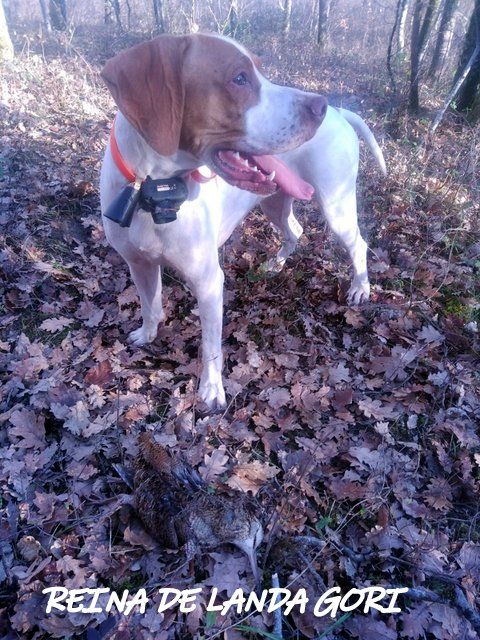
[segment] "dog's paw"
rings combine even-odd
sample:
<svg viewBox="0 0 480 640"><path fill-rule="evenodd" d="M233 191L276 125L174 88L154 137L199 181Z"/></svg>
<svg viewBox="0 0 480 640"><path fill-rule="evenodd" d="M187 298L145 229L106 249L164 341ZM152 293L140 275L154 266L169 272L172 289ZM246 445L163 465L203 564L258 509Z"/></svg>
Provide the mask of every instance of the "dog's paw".
<svg viewBox="0 0 480 640"><path fill-rule="evenodd" d="M370 282L357 282L353 281L349 289L347 298L350 305L358 305L369 300L370 294Z"/></svg>
<svg viewBox="0 0 480 640"><path fill-rule="evenodd" d="M153 342L157 334L157 330L148 330L148 328L143 325L140 328L131 332L128 337L128 342L136 346L141 346Z"/></svg>
<svg viewBox="0 0 480 640"><path fill-rule="evenodd" d="M226 405L226 399L222 381L214 381L206 380L200 382L199 391L199 396L205 403L210 410L223 409Z"/></svg>

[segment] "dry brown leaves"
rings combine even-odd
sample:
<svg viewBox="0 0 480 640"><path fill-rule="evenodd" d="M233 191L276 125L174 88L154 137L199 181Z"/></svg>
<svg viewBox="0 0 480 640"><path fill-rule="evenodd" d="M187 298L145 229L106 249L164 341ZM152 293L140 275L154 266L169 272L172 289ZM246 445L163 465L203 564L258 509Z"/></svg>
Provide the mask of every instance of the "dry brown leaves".
<svg viewBox="0 0 480 640"><path fill-rule="evenodd" d="M82 63L30 57L16 61L6 81L10 93L2 109L4 184L1 255L3 312L0 358L2 368L0 474L3 489L0 532L2 593L0 602L8 627L21 637L41 639L79 635L88 627L98 637L148 639L204 636L234 623L234 615L210 620L202 608L187 617L170 613L106 620L105 614L46 616L41 588L53 585L149 589L153 599L157 585L219 587L225 596L238 586L253 586L244 557L225 548L197 559L193 577L178 553L164 553L146 534L127 506L112 511L112 498L127 491L113 464L129 466L136 453L136 436L146 423L152 425L164 445L183 451L208 483L222 483L255 495L273 543L286 534L320 536L325 546L298 554L292 541L277 559L266 558L266 588L272 563L285 583L321 595L318 577L328 586L422 585L441 595L446 604L404 600L401 614L376 619L355 613L335 634L342 638L437 638L446 640L476 636L454 603L454 585L460 585L474 609L480 582L478 335L467 315L475 289L474 264L469 257L473 230L452 240L449 193L423 175L417 176L418 201L407 202L404 168L416 160L399 144L388 142L388 154L398 153L398 167L385 183L370 166L362 177L363 226L376 253L371 258L373 293L371 304L352 310L344 303L349 264L312 206L298 207L306 235L282 274L266 279L257 273L258 265L277 248L261 216L254 213L244 226L243 238L225 250L226 291L225 320L226 385L232 401L224 416L201 416L195 398L200 330L192 299L182 284L167 276L164 294L167 320L153 346L133 350L124 338L139 323L139 308L125 266L103 239L95 187L98 167L111 105L102 89L82 79ZM316 637L327 625L307 612L289 619L290 637ZM259 628L271 628L272 619L258 615L249 622ZM240 637L231 630L224 637Z"/></svg>

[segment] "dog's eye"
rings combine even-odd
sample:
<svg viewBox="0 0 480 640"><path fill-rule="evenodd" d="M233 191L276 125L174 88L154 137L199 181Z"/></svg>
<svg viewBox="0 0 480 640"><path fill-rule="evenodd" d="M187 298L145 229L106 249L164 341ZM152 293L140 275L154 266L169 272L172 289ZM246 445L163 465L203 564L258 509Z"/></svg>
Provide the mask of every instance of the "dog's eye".
<svg viewBox="0 0 480 640"><path fill-rule="evenodd" d="M237 75L237 76L233 78L233 82L237 85L242 86L247 84L248 80L246 74L242 72Z"/></svg>

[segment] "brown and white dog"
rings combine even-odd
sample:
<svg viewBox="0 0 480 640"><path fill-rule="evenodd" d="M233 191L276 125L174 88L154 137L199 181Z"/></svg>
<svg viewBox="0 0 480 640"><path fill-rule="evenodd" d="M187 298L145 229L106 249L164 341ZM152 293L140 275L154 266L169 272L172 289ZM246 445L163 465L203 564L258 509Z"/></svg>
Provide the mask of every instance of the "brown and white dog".
<svg viewBox="0 0 480 640"><path fill-rule="evenodd" d="M103 215L106 238L127 262L141 301L142 326L130 334L130 340L138 346L155 340L159 322L163 320L161 266L170 265L182 275L197 298L202 329L202 370L198 394L211 407L225 405L222 371L223 274L217 251L252 207L260 201L263 211L284 235L283 246L269 267L280 269L303 231L292 211L293 198L310 199L314 191L328 223L349 250L355 272L349 296L354 304L368 298L369 286L366 262L366 245L358 229L355 192L358 163L358 141L354 129L363 136L384 172L385 168L382 152L362 119L349 111L331 109L323 97L270 83L260 72L255 58L235 41L219 36L198 34L187 36L162 36L124 51L106 63L102 75L119 108L114 131L119 152L138 179L180 176L186 180L189 194L173 223L155 225L150 213L140 209L135 212L130 228L123 228ZM128 182L114 158L110 142L102 166L100 188L102 213ZM194 181L192 171L206 164L219 177L203 184Z"/></svg>

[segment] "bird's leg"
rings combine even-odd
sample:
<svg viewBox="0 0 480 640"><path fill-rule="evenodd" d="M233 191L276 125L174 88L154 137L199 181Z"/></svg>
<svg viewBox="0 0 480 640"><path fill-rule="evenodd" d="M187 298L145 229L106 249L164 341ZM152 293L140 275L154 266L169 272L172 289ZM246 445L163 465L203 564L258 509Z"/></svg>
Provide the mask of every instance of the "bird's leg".
<svg viewBox="0 0 480 640"><path fill-rule="evenodd" d="M200 553L200 548L197 541L194 539L189 539L186 543L183 548L188 562L189 562L189 572L191 577L194 577L195 571L195 565L194 561L195 557Z"/></svg>
<svg viewBox="0 0 480 640"><path fill-rule="evenodd" d="M183 548L186 556L187 560L193 560L195 556L199 554L201 550L197 540L191 537L185 544Z"/></svg>
<svg viewBox="0 0 480 640"><path fill-rule="evenodd" d="M260 580L260 576L258 566L257 560L256 549L252 548L245 552L247 556L251 566L252 571L256 584L258 584Z"/></svg>
<svg viewBox="0 0 480 640"><path fill-rule="evenodd" d="M258 543L256 540L248 539L240 541L233 541L233 544L242 550L247 557L249 561L253 575L255 580L255 584L258 584L260 581L260 573L258 567L257 558L257 554L256 549L262 538L259 538ZM263 531L262 536L263 538Z"/></svg>

